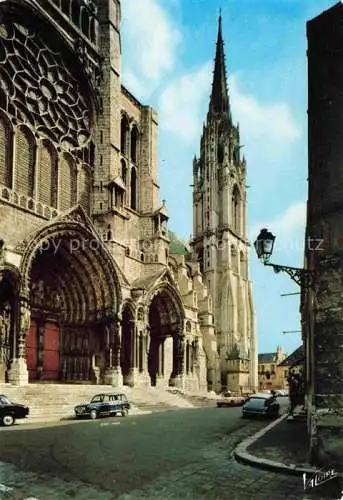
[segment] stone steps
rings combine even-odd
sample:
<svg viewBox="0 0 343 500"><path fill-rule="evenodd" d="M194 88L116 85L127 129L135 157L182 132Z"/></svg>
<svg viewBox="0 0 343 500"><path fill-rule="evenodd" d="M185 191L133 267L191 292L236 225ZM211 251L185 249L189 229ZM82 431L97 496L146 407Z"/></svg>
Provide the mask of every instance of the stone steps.
<svg viewBox="0 0 343 500"><path fill-rule="evenodd" d="M198 396L186 394L178 390L172 390L160 387L124 387L118 388L106 385L101 385L38 383L19 387L8 384L0 384L0 394L4 394L14 402L28 405L30 409L30 415L26 422L60 420L74 415L74 406L88 401L97 393L122 392L126 394L132 407L132 414L138 414L170 410L190 408L213 405L213 398L209 399L206 395Z"/></svg>

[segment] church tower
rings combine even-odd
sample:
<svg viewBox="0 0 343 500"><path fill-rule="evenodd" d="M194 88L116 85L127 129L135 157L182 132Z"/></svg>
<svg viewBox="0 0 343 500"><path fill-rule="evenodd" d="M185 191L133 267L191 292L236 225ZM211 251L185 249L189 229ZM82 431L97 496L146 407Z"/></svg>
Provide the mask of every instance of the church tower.
<svg viewBox="0 0 343 500"><path fill-rule="evenodd" d="M193 236L192 247L205 280L213 298L215 317L215 325L220 366L217 367L217 381L221 388L236 391L252 389L257 388L257 352L254 314L251 283L248 276L248 244L246 232L246 162L241 152L239 125L233 125L227 82L222 27L222 19L220 14L214 67L212 89L207 117L203 127L199 158L195 157L193 163Z"/></svg>

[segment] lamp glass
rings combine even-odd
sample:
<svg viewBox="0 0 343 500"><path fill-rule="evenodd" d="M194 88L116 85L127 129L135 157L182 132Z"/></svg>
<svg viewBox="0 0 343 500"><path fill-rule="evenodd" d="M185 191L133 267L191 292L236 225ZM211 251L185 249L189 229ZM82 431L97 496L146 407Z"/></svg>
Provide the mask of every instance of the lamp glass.
<svg viewBox="0 0 343 500"><path fill-rule="evenodd" d="M275 240L275 236L271 232L264 228L261 231L259 235L254 243L254 245L258 258L264 261L264 262L268 262L272 254Z"/></svg>

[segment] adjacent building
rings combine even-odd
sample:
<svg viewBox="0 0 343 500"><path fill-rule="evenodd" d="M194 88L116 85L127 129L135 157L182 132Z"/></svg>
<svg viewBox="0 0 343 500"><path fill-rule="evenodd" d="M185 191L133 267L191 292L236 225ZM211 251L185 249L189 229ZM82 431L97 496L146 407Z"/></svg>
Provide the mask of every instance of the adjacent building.
<svg viewBox="0 0 343 500"><path fill-rule="evenodd" d="M258 386L259 390L285 389L287 386L287 380L288 372L287 368L280 367L287 356L283 351L281 346L277 346L276 352L258 354Z"/></svg>
<svg viewBox="0 0 343 500"><path fill-rule="evenodd" d="M307 236L305 249L306 267L315 274L310 287L303 289L302 312L304 331L306 367L306 388L313 463L325 467L343 471L343 281L343 196L343 144L342 140L343 128L342 110L343 106L343 6L340 2L307 23L308 55L308 187Z"/></svg>

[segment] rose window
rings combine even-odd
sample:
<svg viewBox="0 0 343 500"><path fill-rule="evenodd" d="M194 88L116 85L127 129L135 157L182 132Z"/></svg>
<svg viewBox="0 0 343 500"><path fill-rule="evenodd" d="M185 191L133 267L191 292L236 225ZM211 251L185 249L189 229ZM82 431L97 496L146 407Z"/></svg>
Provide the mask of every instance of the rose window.
<svg viewBox="0 0 343 500"><path fill-rule="evenodd" d="M20 122L31 124L40 135L49 137L55 144L59 145L65 150L72 150L85 147L91 137L91 118L90 104L81 89L77 79L73 75L60 53L52 50L31 28L27 28L20 24L0 24L0 106Z"/></svg>

